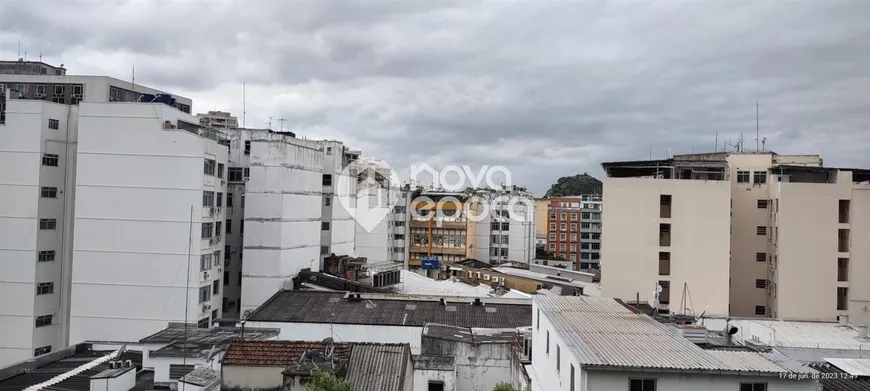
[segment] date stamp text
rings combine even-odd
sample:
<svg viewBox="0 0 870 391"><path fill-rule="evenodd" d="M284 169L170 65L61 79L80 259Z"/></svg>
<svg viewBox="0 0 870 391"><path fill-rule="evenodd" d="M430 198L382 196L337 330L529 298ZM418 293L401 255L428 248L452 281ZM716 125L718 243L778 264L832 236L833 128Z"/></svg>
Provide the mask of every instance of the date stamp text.
<svg viewBox="0 0 870 391"><path fill-rule="evenodd" d="M795 380L846 380L855 379L856 376L846 373L815 373L811 374L801 373L780 373L779 375L780 379Z"/></svg>

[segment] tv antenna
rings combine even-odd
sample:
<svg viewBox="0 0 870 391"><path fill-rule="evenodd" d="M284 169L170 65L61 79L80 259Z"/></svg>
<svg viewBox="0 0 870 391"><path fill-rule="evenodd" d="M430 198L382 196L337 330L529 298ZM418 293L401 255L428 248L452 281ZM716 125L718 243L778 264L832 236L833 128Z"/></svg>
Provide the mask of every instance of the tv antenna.
<svg viewBox="0 0 870 391"><path fill-rule="evenodd" d="M286 119L280 118L278 120L280 124L280 132L283 132L283 128L284 124L286 121Z"/></svg>
<svg viewBox="0 0 870 391"><path fill-rule="evenodd" d="M759 145L760 141L759 132L759 103L757 100L756 105L756 152L760 152L761 151Z"/></svg>

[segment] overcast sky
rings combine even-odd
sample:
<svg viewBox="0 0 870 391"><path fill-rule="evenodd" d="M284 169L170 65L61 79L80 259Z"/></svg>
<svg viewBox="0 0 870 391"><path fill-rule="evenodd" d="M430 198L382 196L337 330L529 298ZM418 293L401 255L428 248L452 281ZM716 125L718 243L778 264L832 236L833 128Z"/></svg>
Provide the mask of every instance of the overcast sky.
<svg viewBox="0 0 870 391"><path fill-rule="evenodd" d="M247 82L247 127L280 127L279 118L300 137L340 139L368 155L382 158L400 171L418 161L442 167L448 164L503 165L511 169L513 183L526 185L540 195L559 177L585 172L601 177L601 161L642 159L680 153L712 151L716 140L736 142L742 131L747 149L755 150L756 101L760 102L760 129L769 149L782 153L820 153L828 165L870 167L870 0L676 1L589 1L549 0L455 1L409 0L332 1L328 0L163 1L3 0L0 4L0 53L5 60L15 57L19 40L30 58L67 66L70 74L101 74L129 80L135 64L136 82L194 98L193 112L220 109L242 116L242 81Z"/></svg>

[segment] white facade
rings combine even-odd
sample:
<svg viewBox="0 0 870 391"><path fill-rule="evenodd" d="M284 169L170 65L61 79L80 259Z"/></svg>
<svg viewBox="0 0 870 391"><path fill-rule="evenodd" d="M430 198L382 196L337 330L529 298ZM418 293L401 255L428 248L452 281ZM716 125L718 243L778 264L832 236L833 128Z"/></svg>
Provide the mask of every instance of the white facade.
<svg viewBox="0 0 870 391"><path fill-rule="evenodd" d="M243 316L246 311L255 309L287 284L292 287L292 279L304 268L319 270L322 239L321 218L323 199L323 176L324 158L320 144L268 131L257 131L250 134L250 178L245 185L244 221L246 234L243 239L245 256L242 262L241 310Z"/></svg>
<svg viewBox="0 0 870 391"><path fill-rule="evenodd" d="M484 220L477 223L475 243L476 243L475 258L479 260L493 264L499 264L507 262L514 262L529 263L536 255L536 214L535 201L532 194L522 190L512 189L505 190L488 190L486 194L480 195L488 200L487 216ZM497 199L502 201L496 205Z"/></svg>
<svg viewBox="0 0 870 391"><path fill-rule="evenodd" d="M156 95L164 92L108 77L16 74L0 74L0 160L6 168L15 168L0 173L0 194L4 195L6 209L0 212L0 257L4 264L0 285L0 297L15 297L15 300L0 300L0 329L5 331L0 337L0 366L66 347L70 341L70 313L72 264L79 118L79 103L135 100L143 93ZM179 109L190 111L191 99L173 96Z"/></svg>
<svg viewBox="0 0 870 391"><path fill-rule="evenodd" d="M388 211L387 216L373 227L365 226L355 219L355 245L354 256L367 258L369 262L377 262L388 261L405 264L407 248L405 239L407 224L407 215L406 210L409 188L403 188L400 183L391 183L398 179L392 175L392 169L379 160L371 158L362 158L354 167L358 172L356 204L361 210L370 211L376 211L380 208Z"/></svg>
<svg viewBox="0 0 870 391"><path fill-rule="evenodd" d="M75 190L75 162L78 107L33 100L9 100L6 109L6 124L0 124L0 164L7 169L0 170L0 192L4 198L0 212L0 257L3 263L0 281L0 314L0 367L34 356L35 349L57 350L67 345L64 303L69 297L63 293L69 288L67 279L71 258L73 202ZM49 121L58 121L57 129L49 128Z"/></svg>
<svg viewBox="0 0 870 391"><path fill-rule="evenodd" d="M356 181L349 170L345 170L349 163L359 158L360 152L349 150L339 141L317 141L323 150L322 167L322 189L321 252L320 261L329 254L344 255L353 255L356 230L356 222L350 212L339 202L339 198L343 198L353 204L356 202ZM355 205L348 205L352 209Z"/></svg>
<svg viewBox="0 0 870 391"><path fill-rule="evenodd" d="M167 322L194 321L210 324L210 319L220 317L221 300L223 199L226 192L225 174L228 147L211 138L206 137L195 118L163 104L141 104L121 103L95 104L83 103L81 107L77 174L74 254L75 262L72 274L70 341L75 343L87 340L118 341L133 341L162 329Z"/></svg>

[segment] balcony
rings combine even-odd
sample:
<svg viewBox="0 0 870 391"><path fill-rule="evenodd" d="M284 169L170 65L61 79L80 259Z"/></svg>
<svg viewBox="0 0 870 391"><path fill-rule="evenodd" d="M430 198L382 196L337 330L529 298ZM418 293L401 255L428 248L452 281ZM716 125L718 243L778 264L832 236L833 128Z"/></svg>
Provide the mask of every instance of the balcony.
<svg viewBox="0 0 870 391"><path fill-rule="evenodd" d="M434 254L439 254L462 255L466 255L466 248L446 247L434 247L433 245L432 252Z"/></svg>
<svg viewBox="0 0 870 391"><path fill-rule="evenodd" d="M433 226L438 228L451 229L462 229L462 230L466 229L466 221L453 221L441 220L437 220L433 222Z"/></svg>

